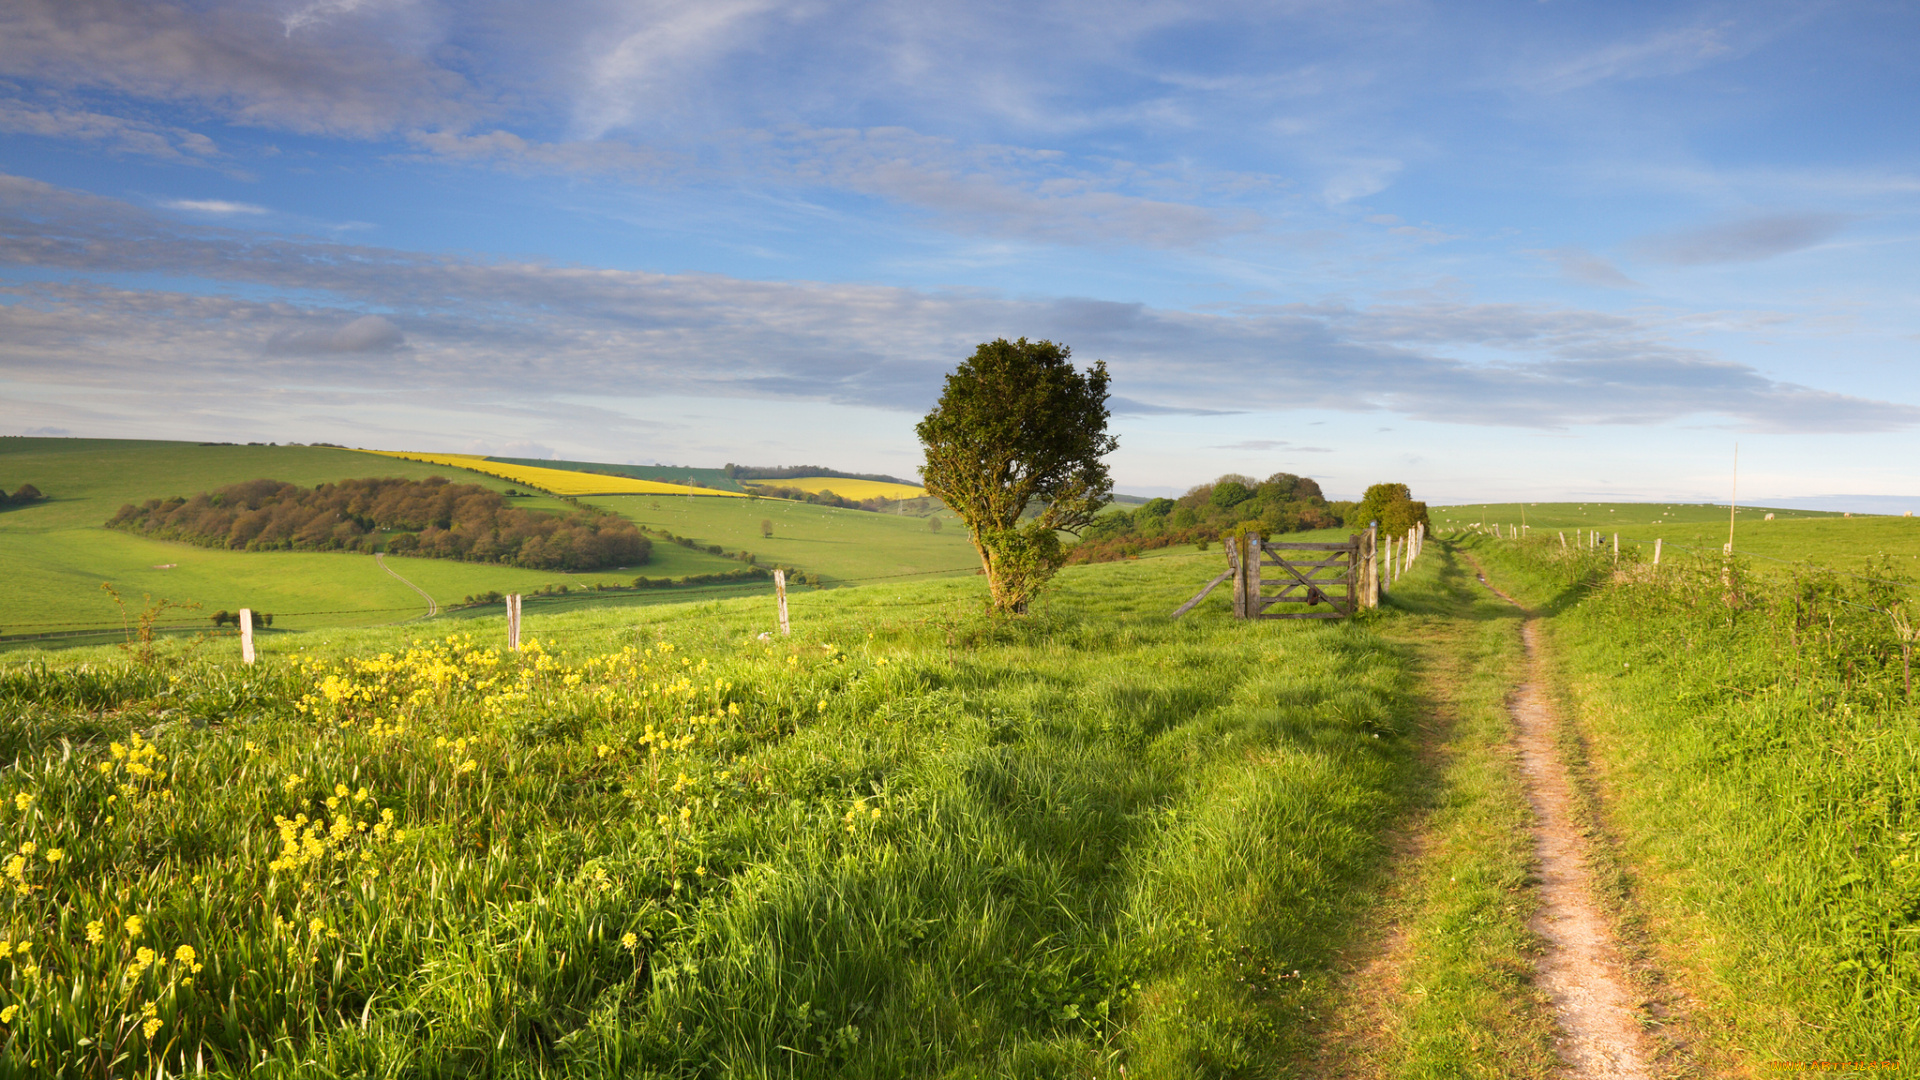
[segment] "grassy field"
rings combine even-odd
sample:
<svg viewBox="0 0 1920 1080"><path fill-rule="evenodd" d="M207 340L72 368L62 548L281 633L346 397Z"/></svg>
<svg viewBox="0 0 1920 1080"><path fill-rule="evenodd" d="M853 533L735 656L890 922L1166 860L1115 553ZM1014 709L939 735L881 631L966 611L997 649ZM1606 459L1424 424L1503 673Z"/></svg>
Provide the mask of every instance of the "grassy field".
<svg viewBox="0 0 1920 1080"><path fill-rule="evenodd" d="M930 518L864 512L767 499L715 499L607 495L589 500L593 505L612 510L645 527L666 530L732 549L754 552L762 565L789 565L818 573L829 583L948 571L972 574L979 562L962 525L947 511ZM762 522L772 522L772 537L762 536ZM931 529L930 520L940 521L940 530Z"/></svg>
<svg viewBox="0 0 1920 1080"><path fill-rule="evenodd" d="M137 609L145 596L201 605L205 613L244 606L277 613L328 612L282 626L360 625L392 622L425 610L417 595L361 554L233 552L151 540L105 530L101 525L124 503L198 492L265 476L305 485L373 475L441 477L503 491L522 486L508 479L457 468L323 447L203 446L178 442L0 438L0 479L15 488L30 481L51 497L43 503L0 510L0 560L13 586L0 596L0 636L118 623L120 612L98 586L110 580ZM924 519L879 519L874 515L760 499L685 498L668 495L586 500L627 513L632 519L727 548L763 552L763 561L822 573L831 579L971 567L971 552L950 516L944 533L933 535ZM636 576L677 578L738 569L739 562L656 539L651 563L621 571L569 575L439 560L391 558L387 564L445 605L488 591L527 592L563 583L576 589L629 582ZM515 498L517 508L566 510L557 498ZM758 525L764 517L780 523L775 541L762 541ZM720 503L752 504L753 512L715 510ZM619 599L621 603L657 603L658 594Z"/></svg>
<svg viewBox="0 0 1920 1080"><path fill-rule="evenodd" d="M987 619L974 577L796 594L793 638L759 639L774 617L766 598L555 615L531 630L541 647L500 657L498 620L464 623L478 639L443 637L447 625L270 637L258 667L233 664L229 644L167 645L164 664L147 670L109 649L0 659L0 753L19 762L0 782L7 850L20 853L3 907L11 957L0 961L0 1073L60 1077L252 1070L277 1076L1210 1077L1295 1075L1318 1038L1335 959L1350 942L1415 770L1408 658L1365 624L1243 624L1225 617L1222 596L1177 623L1164 616L1210 574L1218 552L1071 569L1027 620Z"/></svg>
<svg viewBox="0 0 1920 1080"><path fill-rule="evenodd" d="M1616 578L1609 558L1560 553L1556 542L1515 543L1479 538L1468 541L1504 585L1544 612L1595 779L1601 827L1613 835L1629 917L1644 926L1660 964L1702 999L1691 1017L1707 1041L1698 1056L1709 1074L1744 1074L1766 1069L1768 1061L1913 1060L1920 1055L1920 818L1916 818L1920 739L1892 610L1913 611L1913 593L1888 581L1801 571L1796 582L1754 573L1744 559L1728 585L1718 559L1664 561L1659 574L1640 563ZM1880 527L1888 519L1808 524Z"/></svg>
<svg viewBox="0 0 1920 1080"><path fill-rule="evenodd" d="M1881 516L1847 516L1837 513L1752 507L1738 509L1734 530L1735 550L1758 558L1763 573L1770 561L1781 560L1858 570L1870 559L1888 558L1920 571L1920 518ZM1622 544L1650 555L1655 539L1662 540L1663 551L1719 554L1728 538L1728 508L1692 504L1542 503L1523 506L1531 537L1553 539L1565 531L1571 544L1582 530L1599 532L1605 545L1619 532ZM1506 529L1522 524L1522 504L1493 504L1486 506L1440 507L1429 511L1434 530L1444 533L1481 523Z"/></svg>

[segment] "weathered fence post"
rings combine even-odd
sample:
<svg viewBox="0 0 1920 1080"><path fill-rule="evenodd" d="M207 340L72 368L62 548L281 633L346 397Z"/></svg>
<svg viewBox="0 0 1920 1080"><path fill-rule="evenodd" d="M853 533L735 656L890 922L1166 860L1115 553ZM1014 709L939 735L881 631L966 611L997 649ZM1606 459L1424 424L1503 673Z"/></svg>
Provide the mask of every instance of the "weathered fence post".
<svg viewBox="0 0 1920 1080"><path fill-rule="evenodd" d="M1619 560L1619 534L1616 532L1612 534L1612 557L1613 564L1617 567Z"/></svg>
<svg viewBox="0 0 1920 1080"><path fill-rule="evenodd" d="M253 626L251 609L244 607L240 609L238 619L243 661L251 666L255 661L255 654L253 638Z"/></svg>
<svg viewBox="0 0 1920 1080"><path fill-rule="evenodd" d="M1261 566L1264 559L1264 554L1261 537L1256 533L1247 533L1243 540L1243 561L1247 566L1247 577L1246 617L1250 619L1258 618L1261 613L1260 595L1261 591Z"/></svg>
<svg viewBox="0 0 1920 1080"><path fill-rule="evenodd" d="M1662 539L1656 538L1653 561L1653 565L1659 565L1661 558Z"/></svg>
<svg viewBox="0 0 1920 1080"><path fill-rule="evenodd" d="M774 569L774 579L776 590L778 621L780 633L784 636L790 633L786 588L786 577L783 569Z"/></svg>
<svg viewBox="0 0 1920 1080"><path fill-rule="evenodd" d="M511 594L506 598L507 610L507 625L508 649L515 652L519 651L520 645L521 613L521 594Z"/></svg>
<svg viewBox="0 0 1920 1080"><path fill-rule="evenodd" d="M1365 600L1364 606L1368 608L1378 608L1380 597L1378 557L1378 522L1370 522L1365 537L1365 571L1362 589Z"/></svg>

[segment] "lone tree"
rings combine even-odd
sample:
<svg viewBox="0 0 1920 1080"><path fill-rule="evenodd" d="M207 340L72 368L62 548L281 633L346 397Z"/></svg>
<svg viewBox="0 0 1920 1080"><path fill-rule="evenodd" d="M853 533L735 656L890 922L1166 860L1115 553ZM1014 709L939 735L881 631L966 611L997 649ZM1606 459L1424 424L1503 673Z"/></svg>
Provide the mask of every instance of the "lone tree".
<svg viewBox="0 0 1920 1080"><path fill-rule="evenodd" d="M1021 339L1011 343L1002 338L979 346L975 354L947 376L942 397L916 430L925 448L924 485L963 521L980 556L996 611L1020 613L1066 560L1057 532L1079 533L1110 499L1111 479L1102 457L1116 449L1118 439L1106 433L1109 376L1102 361L1083 373L1073 368L1067 346ZM1023 526L1020 519L1031 507L1038 513Z"/></svg>

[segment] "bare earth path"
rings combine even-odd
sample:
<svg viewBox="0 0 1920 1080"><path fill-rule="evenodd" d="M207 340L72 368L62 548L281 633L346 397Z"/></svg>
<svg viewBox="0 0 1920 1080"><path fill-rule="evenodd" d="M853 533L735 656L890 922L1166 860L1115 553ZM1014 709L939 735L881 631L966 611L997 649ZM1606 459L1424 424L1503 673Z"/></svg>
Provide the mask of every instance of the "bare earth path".
<svg viewBox="0 0 1920 1080"><path fill-rule="evenodd" d="M430 617L437 614L437 604L429 594L385 564L383 553L375 553L374 558L380 567L395 578L417 593L426 601L428 609L426 615Z"/></svg>
<svg viewBox="0 0 1920 1080"><path fill-rule="evenodd" d="M1530 617L1522 626L1528 661L1528 680L1517 689L1510 704L1528 797L1535 812L1534 840L1538 864L1540 906L1531 926L1547 944L1538 966L1536 985L1550 997L1561 1032L1555 1046L1570 1075L1585 1080L1640 1080L1651 1077L1648 1048L1620 961L1618 946L1606 916L1595 902L1585 836L1573 816L1574 795L1568 773L1555 741L1560 722L1544 686L1546 682L1538 622ZM1489 584L1504 600L1515 602Z"/></svg>

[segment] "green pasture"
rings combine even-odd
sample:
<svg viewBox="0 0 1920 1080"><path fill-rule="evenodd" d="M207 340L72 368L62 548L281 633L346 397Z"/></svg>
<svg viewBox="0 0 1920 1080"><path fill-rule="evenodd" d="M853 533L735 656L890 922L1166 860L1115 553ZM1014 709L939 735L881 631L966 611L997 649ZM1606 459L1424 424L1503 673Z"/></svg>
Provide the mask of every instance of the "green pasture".
<svg viewBox="0 0 1920 1080"><path fill-rule="evenodd" d="M319 616L290 616L285 627L388 623L424 613L424 602L365 555L303 552L237 552L152 540L106 529L101 526L124 503L196 493L263 476L304 485L367 476L444 477L506 491L515 484L468 471L319 447L201 446L189 443L0 437L0 484L32 483L50 497L45 502L0 510L0 559L10 586L0 597L0 635L12 636L119 623L120 611L99 586L111 581L136 612L149 597L202 606L201 613L176 613L168 620L201 625L207 613L244 606L272 612L344 612ZM569 574L439 560L390 558L387 564L445 606L471 594L536 590L549 585L628 584L635 576L676 577L737 569L738 562L656 541L652 562L623 571ZM565 504L548 496L514 499L514 506L564 511Z"/></svg>
<svg viewBox="0 0 1920 1080"><path fill-rule="evenodd" d="M762 566L785 565L818 573L830 584L901 575L931 575L947 571L971 573L979 564L961 522L943 509L935 519L843 509L771 499L735 499L633 495L592 497L588 502L622 515L645 527L665 530L730 550L750 550ZM762 537L762 521L772 522L772 537ZM937 519L942 526L936 533L928 521ZM665 546L656 539L656 553Z"/></svg>
<svg viewBox="0 0 1920 1080"><path fill-rule="evenodd" d="M1858 572L1871 560L1878 565L1884 558L1920 577L1920 518L1858 515L1761 507L1738 508L1733 525L1736 552L1754 557L1754 570L1769 575L1795 562ZM1728 538L1729 514L1726 505L1603 503L1542 503L1523 505L1530 537L1555 540L1564 531L1571 545L1584 530L1600 532L1602 544L1610 547L1612 534L1619 533L1623 547L1633 546L1649 558L1656 539L1662 542L1663 557L1701 554L1719 557ZM1429 514L1436 532L1444 533L1482 523L1506 528L1521 525L1523 504L1490 504L1431 508Z"/></svg>
<svg viewBox="0 0 1920 1080"><path fill-rule="evenodd" d="M195 1072L298 1076L1202 1077L1292 1075L1313 1052L1341 953L1351 945L1416 766L1408 736L1420 712L1402 653L1367 624L1248 624L1227 618L1221 596L1177 623L1164 615L1207 577L1208 560L1164 558L1072 568L1026 619L986 617L978 578L885 582L793 596L794 636L764 639L773 617L766 597L553 615L528 630L541 649L495 659L444 637L450 629L497 641L499 619L268 637L253 669L222 647L165 641L152 669L107 648L0 657L0 754L17 763L0 784L4 842L38 851L22 871L37 890L9 903L16 941L32 928L32 973L15 961L0 983L10 1013L0 1072L54 1078ZM315 661L367 692L327 699Z"/></svg>

